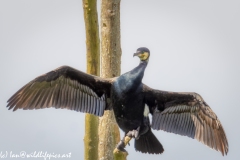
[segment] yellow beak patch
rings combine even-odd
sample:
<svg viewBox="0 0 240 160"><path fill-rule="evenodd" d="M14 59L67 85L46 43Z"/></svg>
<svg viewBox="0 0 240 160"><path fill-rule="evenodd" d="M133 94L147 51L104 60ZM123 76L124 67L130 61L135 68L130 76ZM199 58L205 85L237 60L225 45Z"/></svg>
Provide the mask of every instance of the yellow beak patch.
<svg viewBox="0 0 240 160"><path fill-rule="evenodd" d="M139 54L139 58L143 61L148 59L149 55L149 53L147 52L142 53L144 54Z"/></svg>

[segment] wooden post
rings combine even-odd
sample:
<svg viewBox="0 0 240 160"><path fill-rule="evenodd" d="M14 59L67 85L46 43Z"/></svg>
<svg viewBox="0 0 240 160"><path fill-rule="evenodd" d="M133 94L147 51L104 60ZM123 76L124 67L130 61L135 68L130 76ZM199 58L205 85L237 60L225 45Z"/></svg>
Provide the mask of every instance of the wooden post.
<svg viewBox="0 0 240 160"><path fill-rule="evenodd" d="M101 76L105 78L109 78L119 76L121 72L120 70L121 58L120 35L120 0L102 0L101 3ZM119 130L114 117L113 111L105 111L104 116L100 118L99 125L99 160L114 160L113 151L117 144L120 140L120 135Z"/></svg>
<svg viewBox="0 0 240 160"><path fill-rule="evenodd" d="M84 19L85 21L86 38L87 58L87 73L100 76L100 55L99 28L98 24L97 5L96 0L83 0ZM96 116L90 114L86 114L85 117L85 126L84 149L85 147L84 158L86 160L97 160L98 158L98 130L99 118Z"/></svg>

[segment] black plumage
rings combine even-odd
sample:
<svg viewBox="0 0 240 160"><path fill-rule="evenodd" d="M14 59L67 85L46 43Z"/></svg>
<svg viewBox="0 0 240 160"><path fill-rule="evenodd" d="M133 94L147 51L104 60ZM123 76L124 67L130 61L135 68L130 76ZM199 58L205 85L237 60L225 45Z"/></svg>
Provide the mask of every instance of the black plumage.
<svg viewBox="0 0 240 160"><path fill-rule="evenodd" d="M67 66L63 66L36 78L24 86L13 95L8 101L7 107L14 110L21 109L36 109L53 107L58 108L63 108L93 114L100 117L104 114L104 110L113 109L117 123L122 130L127 134L131 133L135 140L135 149L144 153L153 153L158 154L164 151L161 144L150 129L162 130L193 138L218 151L223 155L228 153L228 143L226 135L222 126L216 115L198 93L189 93L171 92L156 90L149 87L142 83L142 79L149 60L150 52L147 48L143 47L138 49L134 56L140 57L140 64L132 70L118 77L106 79L88 74ZM152 125L150 122L148 114L152 114Z"/></svg>

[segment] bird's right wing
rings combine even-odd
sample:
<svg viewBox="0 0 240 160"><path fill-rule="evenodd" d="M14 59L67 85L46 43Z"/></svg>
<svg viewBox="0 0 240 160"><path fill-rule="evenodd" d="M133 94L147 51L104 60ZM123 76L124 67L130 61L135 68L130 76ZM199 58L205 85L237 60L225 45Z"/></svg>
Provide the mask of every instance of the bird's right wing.
<svg viewBox="0 0 240 160"><path fill-rule="evenodd" d="M20 109L29 110L33 109L50 108L48 107L63 108L93 114L98 116L102 116L105 110L110 108L107 104L107 99L110 95L110 91L113 79L106 79L95 76L88 74L67 66L63 66L56 69L38 77L28 83L15 93L8 101L8 106L9 110L13 108L13 111Z"/></svg>
<svg viewBox="0 0 240 160"><path fill-rule="evenodd" d="M186 93L180 92L172 92L157 90L151 88L143 84L143 90L145 98L145 102L148 106L152 115L152 128L158 130L162 130L189 137L196 139L206 145L220 152L224 155L228 153L228 143L227 138L222 125L220 121L216 115L199 94L190 92Z"/></svg>

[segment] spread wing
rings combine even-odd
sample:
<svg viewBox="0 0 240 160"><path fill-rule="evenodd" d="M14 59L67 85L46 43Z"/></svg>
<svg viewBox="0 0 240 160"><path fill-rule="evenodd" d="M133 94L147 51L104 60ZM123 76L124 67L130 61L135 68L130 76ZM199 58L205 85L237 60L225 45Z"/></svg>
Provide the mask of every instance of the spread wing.
<svg viewBox="0 0 240 160"><path fill-rule="evenodd" d="M202 98L201 96L196 93L186 93L170 92L151 89L151 88L143 84L143 91L145 95L145 99L146 103L149 107L151 114L153 115L152 120L152 128L158 130L162 130L189 137L196 139L209 147L221 152L223 155L228 153L228 143L227 138L222 125L216 115L212 110Z"/></svg>
<svg viewBox="0 0 240 160"><path fill-rule="evenodd" d="M102 116L105 110L110 108L107 104L107 99L110 95L110 91L112 79L105 79L85 73L67 66L63 66L56 69L38 77L28 83L15 93L8 101L8 108L14 111L18 109L23 109L27 110L53 107L58 108L64 108L77 111L82 112L93 114L98 116Z"/></svg>

